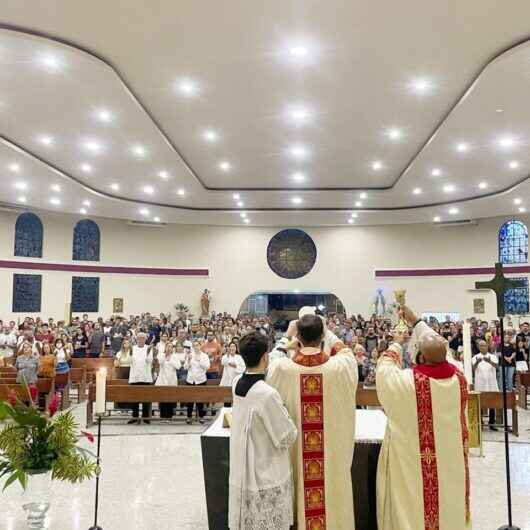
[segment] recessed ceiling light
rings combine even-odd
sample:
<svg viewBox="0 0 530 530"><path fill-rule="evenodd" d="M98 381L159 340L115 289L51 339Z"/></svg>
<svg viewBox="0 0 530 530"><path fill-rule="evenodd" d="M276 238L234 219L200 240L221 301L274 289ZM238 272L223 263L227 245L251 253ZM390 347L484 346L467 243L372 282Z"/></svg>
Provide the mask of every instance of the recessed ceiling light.
<svg viewBox="0 0 530 530"><path fill-rule="evenodd" d="M80 211L81 214L85 215L87 214L87 210L85 208L81 208Z"/></svg>
<svg viewBox="0 0 530 530"><path fill-rule="evenodd" d="M300 197L294 197L291 199L292 203L297 205L302 203L302 198Z"/></svg>
<svg viewBox="0 0 530 530"><path fill-rule="evenodd" d="M168 179L169 175L169 174L166 170L162 170L158 172L158 176L163 179Z"/></svg>
<svg viewBox="0 0 530 530"><path fill-rule="evenodd" d="M488 185L486 182L480 182L478 186L480 190L481 189L486 189Z"/></svg>
<svg viewBox="0 0 530 530"><path fill-rule="evenodd" d="M60 192L61 190L61 189L60 185L56 184L54 184L51 186L51 190L56 192Z"/></svg>
<svg viewBox="0 0 530 530"><path fill-rule="evenodd" d="M27 201L26 197L22 196L17 198L18 202L24 203L28 202Z"/></svg>
<svg viewBox="0 0 530 530"><path fill-rule="evenodd" d="M136 145L131 148L132 153L136 156L140 158L142 158L146 156L146 148L141 145Z"/></svg>
<svg viewBox="0 0 530 530"><path fill-rule="evenodd" d="M300 159L307 157L308 153L308 151L306 147L302 145L298 144L297 145L293 145L290 149L290 154L294 157Z"/></svg>
<svg viewBox="0 0 530 530"><path fill-rule="evenodd" d="M517 169L519 166L519 162L515 161L510 161L509 166L512 169Z"/></svg>
<svg viewBox="0 0 530 530"><path fill-rule="evenodd" d="M498 143L500 147L505 148L509 148L515 146L516 142L515 138L511 136L507 136L499 138Z"/></svg>
<svg viewBox="0 0 530 530"><path fill-rule="evenodd" d="M359 208L362 207L362 202L360 201L356 201L355 203L355 207Z"/></svg>
<svg viewBox="0 0 530 530"><path fill-rule="evenodd" d="M430 81L428 79L424 78L417 78L412 81L411 86L412 90L417 93L419 94L423 94L427 93L432 89L432 85Z"/></svg>
<svg viewBox="0 0 530 530"><path fill-rule="evenodd" d="M298 172L297 172L292 175L293 180L297 182L301 182L305 181L306 178L304 173Z"/></svg>
<svg viewBox="0 0 530 530"><path fill-rule="evenodd" d="M353 218L357 218L358 216L358 214L354 212L351 214L352 219Z"/></svg>
<svg viewBox="0 0 530 530"><path fill-rule="evenodd" d="M160 222L160 218L161 217L155 216L153 220L154 220L154 222L158 223Z"/></svg>
<svg viewBox="0 0 530 530"><path fill-rule="evenodd" d="M60 205L61 203L60 199L55 197L51 197L53 198L50 198L50 203L54 205Z"/></svg>
<svg viewBox="0 0 530 530"><path fill-rule="evenodd" d="M456 215L457 214L459 210L456 208L454 207L449 209L449 214L454 215Z"/></svg>
<svg viewBox="0 0 530 530"><path fill-rule="evenodd" d="M8 167L10 171L15 172L19 172L20 170L20 165L17 163L10 163Z"/></svg>
<svg viewBox="0 0 530 530"><path fill-rule="evenodd" d="M413 189L413 194L418 195L422 193L422 189L418 187Z"/></svg>
<svg viewBox="0 0 530 530"><path fill-rule="evenodd" d="M110 185L111 189L115 191L119 190L119 185L116 183L114 183Z"/></svg>
<svg viewBox="0 0 530 530"><path fill-rule="evenodd" d="M56 71L60 70L62 66L62 62L60 61L58 57L52 54L41 55L38 59L38 61L42 67L49 71Z"/></svg>
<svg viewBox="0 0 530 530"><path fill-rule="evenodd" d="M153 186L147 185L142 188L144 193L151 194L155 193L154 192L154 190Z"/></svg>
<svg viewBox="0 0 530 530"><path fill-rule="evenodd" d="M244 203L241 201L240 200L237 204L238 207L241 208L244 206Z"/></svg>
<svg viewBox="0 0 530 530"><path fill-rule="evenodd" d="M354 224L354 220L353 218L349 218L348 221L349 224Z"/></svg>
<svg viewBox="0 0 530 530"><path fill-rule="evenodd" d="M378 170L382 169L382 162L378 161L373 161L375 162L372 162L371 166L373 170Z"/></svg>
<svg viewBox="0 0 530 530"><path fill-rule="evenodd" d="M456 147L457 151L462 152L464 152L468 151L469 147L470 146L466 143L461 142L463 143L458 143Z"/></svg>
<svg viewBox="0 0 530 530"><path fill-rule="evenodd" d="M364 199L363 200L367 198L367 193L365 192L361 192L359 196L360 199Z"/></svg>
<svg viewBox="0 0 530 530"><path fill-rule="evenodd" d="M238 193L234 194L233 195L233 199L235 200L239 200L240 198L240 194L236 194Z"/></svg>
<svg viewBox="0 0 530 530"><path fill-rule="evenodd" d="M149 214L149 210L145 208L141 208L139 211L139 213L144 216L150 215Z"/></svg>
<svg viewBox="0 0 530 530"><path fill-rule="evenodd" d="M110 123L113 119L113 115L109 110L105 109L100 109L96 111L96 116L99 121L106 123Z"/></svg>
<svg viewBox="0 0 530 530"><path fill-rule="evenodd" d="M308 52L308 48L302 45L297 45L292 47L289 49L291 56L298 58L301 58L307 56Z"/></svg>
<svg viewBox="0 0 530 530"><path fill-rule="evenodd" d="M19 190L23 190L27 189L27 183L23 182L16 182L14 185L15 188Z"/></svg>
<svg viewBox="0 0 530 530"><path fill-rule="evenodd" d="M244 221L244 223L248 224L250 223L250 219L249 218L245 218Z"/></svg>
<svg viewBox="0 0 530 530"><path fill-rule="evenodd" d="M300 292L300 290L298 289L294 289L293 291L295 294L299 294Z"/></svg>
<svg viewBox="0 0 530 530"><path fill-rule="evenodd" d="M294 107L290 107L287 111L287 116L290 121L297 125L305 124L310 118L310 113L308 109L302 106L296 106Z"/></svg>
<svg viewBox="0 0 530 530"><path fill-rule="evenodd" d="M88 200L84 200L82 204L87 207L90 207L91 206L91 202Z"/></svg>
<svg viewBox="0 0 530 530"><path fill-rule="evenodd" d="M439 216L435 216L433 219L434 222L436 223L441 221L441 217Z"/></svg>
<svg viewBox="0 0 530 530"><path fill-rule="evenodd" d="M223 161L219 163L219 168L223 171L228 171L231 169L231 165L230 163L226 161Z"/></svg>
<svg viewBox="0 0 530 530"><path fill-rule="evenodd" d="M94 140L89 140L84 143L84 148L93 153L97 153L101 151L102 147L100 143Z"/></svg>
<svg viewBox="0 0 530 530"><path fill-rule="evenodd" d="M196 94L198 90L197 84L192 80L190 79L182 79L182 80L178 82L177 86L180 93L186 96L192 96Z"/></svg>
<svg viewBox="0 0 530 530"><path fill-rule="evenodd" d="M386 134L391 139L396 140L400 138L401 138L402 134L401 130L400 130L396 128L391 128L393 129L389 129Z"/></svg>
<svg viewBox="0 0 530 530"><path fill-rule="evenodd" d="M80 167L82 171L86 173L90 173L92 171L92 167L87 163L82 163Z"/></svg>
<svg viewBox="0 0 530 530"><path fill-rule="evenodd" d="M53 144L53 140L52 137L45 135L44 135L39 138L39 142L43 144L43 145L50 146Z"/></svg>
<svg viewBox="0 0 530 530"><path fill-rule="evenodd" d="M248 215L244 212L241 212L240 215L241 218L246 218L247 216Z"/></svg>
<svg viewBox="0 0 530 530"><path fill-rule="evenodd" d="M180 196L184 196L185 194L185 190L181 188L180 188L177 190L177 194Z"/></svg>
<svg viewBox="0 0 530 530"><path fill-rule="evenodd" d="M216 142L218 139L218 135L214 130L208 129L203 132L203 137L206 141L211 142Z"/></svg>
<svg viewBox="0 0 530 530"><path fill-rule="evenodd" d="M520 198L515 198L513 202L514 202L515 205L519 205L522 204L522 199Z"/></svg>
<svg viewBox="0 0 530 530"><path fill-rule="evenodd" d="M451 184L447 184L443 186L443 191L447 193L454 192L455 190L455 186Z"/></svg>
<svg viewBox="0 0 530 530"><path fill-rule="evenodd" d="M441 175L441 170L439 168L435 168L431 171L431 175L437 177Z"/></svg>
<svg viewBox="0 0 530 530"><path fill-rule="evenodd" d="M518 209L519 213L526 213L526 208L522 207L519 207Z"/></svg>

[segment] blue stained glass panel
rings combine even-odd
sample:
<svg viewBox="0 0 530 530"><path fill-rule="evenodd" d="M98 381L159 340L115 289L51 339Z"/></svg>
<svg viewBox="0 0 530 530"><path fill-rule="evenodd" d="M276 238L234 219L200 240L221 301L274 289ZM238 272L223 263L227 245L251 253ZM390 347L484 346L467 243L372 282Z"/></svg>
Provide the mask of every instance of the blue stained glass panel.
<svg viewBox="0 0 530 530"><path fill-rule="evenodd" d="M20 312L31 313L39 313L41 310L42 275L22 274L13 274L13 290L12 311L16 313Z"/></svg>
<svg viewBox="0 0 530 530"><path fill-rule="evenodd" d="M506 290L504 299L505 303L505 310L506 314L529 314L529 286L527 277L522 277L520 278L511 278L515 280L522 280L524 283L524 287L511 289Z"/></svg>
<svg viewBox="0 0 530 530"><path fill-rule="evenodd" d="M72 277L72 295L71 308L72 312L99 312L99 285L100 281L99 277Z"/></svg>
<svg viewBox="0 0 530 530"><path fill-rule="evenodd" d="M41 220L36 214L30 212L26 212L19 215L16 222L15 227L14 256L25 257L34 257L41 258L43 246L43 226Z"/></svg>
<svg viewBox="0 0 530 530"><path fill-rule="evenodd" d="M93 221L89 219L85 219L78 222L74 227L73 244L73 260L90 261L100 261L100 231L98 225Z"/></svg>
<svg viewBox="0 0 530 530"><path fill-rule="evenodd" d="M511 219L503 224L500 229L498 238L499 252L499 261L504 264L508 264L527 263L528 259L528 231L526 226L521 220Z"/></svg>

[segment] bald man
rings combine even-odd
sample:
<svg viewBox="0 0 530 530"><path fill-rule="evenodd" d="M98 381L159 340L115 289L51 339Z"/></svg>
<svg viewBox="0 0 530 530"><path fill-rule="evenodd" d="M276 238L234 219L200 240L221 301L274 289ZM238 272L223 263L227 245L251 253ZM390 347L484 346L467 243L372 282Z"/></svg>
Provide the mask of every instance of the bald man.
<svg viewBox="0 0 530 530"><path fill-rule="evenodd" d="M411 344L417 346L416 365L411 369L401 369L403 336L395 335L396 342L381 356L376 373L376 384L378 396L388 418L387 428L379 459L377 479L378 530L466 530L471 528L469 497L468 438L466 411L468 392L465 378L458 368L446 361L446 342L408 308L403 306L400 312L413 329Z"/></svg>

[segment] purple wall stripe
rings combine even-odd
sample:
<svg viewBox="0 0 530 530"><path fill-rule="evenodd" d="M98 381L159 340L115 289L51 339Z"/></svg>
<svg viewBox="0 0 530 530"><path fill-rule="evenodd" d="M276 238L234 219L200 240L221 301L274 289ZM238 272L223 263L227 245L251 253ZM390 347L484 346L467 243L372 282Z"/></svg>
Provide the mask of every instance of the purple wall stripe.
<svg viewBox="0 0 530 530"><path fill-rule="evenodd" d="M495 273L495 267L463 267L461 268L433 269L405 269L383 270L375 270L375 278L404 277L444 276L477 275L487 275ZM525 274L530 273L530 266L525 265L519 266L504 266L504 272L508 274Z"/></svg>
<svg viewBox="0 0 530 530"><path fill-rule="evenodd" d="M37 270L46 271L81 272L92 273L126 274L143 275L182 276L209 277L209 269L202 269L198 268L194 269L162 268L138 267L114 266L90 265L67 264L55 263L44 263L20 261L0 260L0 268Z"/></svg>

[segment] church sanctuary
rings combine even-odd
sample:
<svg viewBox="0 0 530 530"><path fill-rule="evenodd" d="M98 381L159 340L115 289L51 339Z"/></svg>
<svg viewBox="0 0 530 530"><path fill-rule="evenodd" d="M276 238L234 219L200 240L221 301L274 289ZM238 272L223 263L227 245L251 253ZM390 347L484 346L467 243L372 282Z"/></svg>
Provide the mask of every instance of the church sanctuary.
<svg viewBox="0 0 530 530"><path fill-rule="evenodd" d="M529 305L530 151L530 4L529 0L405 1L315 0L54 0L40 1L0 0L0 530L530 530L530 309Z"/></svg>

